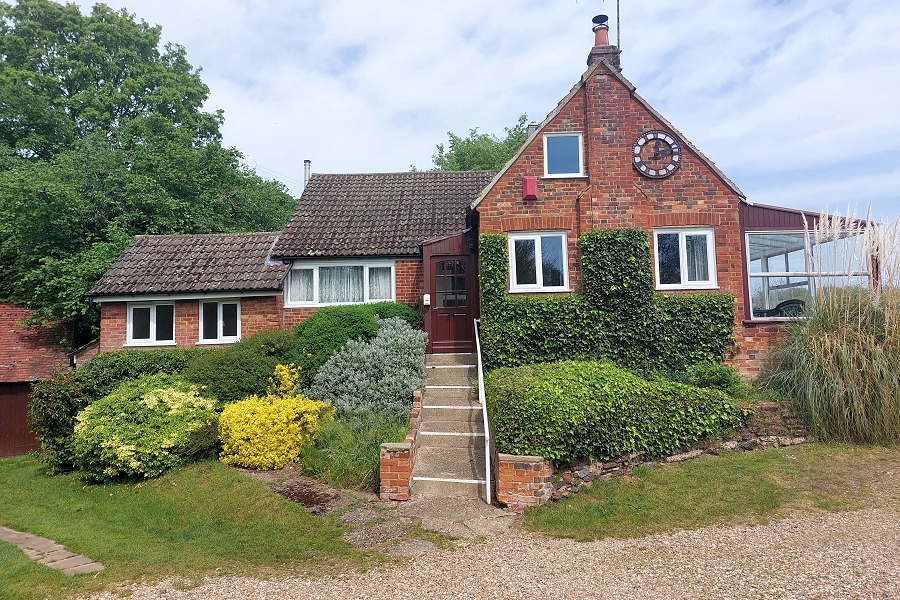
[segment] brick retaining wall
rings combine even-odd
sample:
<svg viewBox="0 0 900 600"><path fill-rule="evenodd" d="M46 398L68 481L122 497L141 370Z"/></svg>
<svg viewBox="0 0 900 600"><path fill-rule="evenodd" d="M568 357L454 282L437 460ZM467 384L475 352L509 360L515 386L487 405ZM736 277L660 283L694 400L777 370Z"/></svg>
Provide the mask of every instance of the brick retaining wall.
<svg viewBox="0 0 900 600"><path fill-rule="evenodd" d="M409 499L409 493L417 443L418 426L422 403L422 395L421 390L416 390L413 395L413 406L410 412L410 430L404 442L398 443L381 443L379 472L380 478L379 495L382 500L388 500L405 501Z"/></svg>

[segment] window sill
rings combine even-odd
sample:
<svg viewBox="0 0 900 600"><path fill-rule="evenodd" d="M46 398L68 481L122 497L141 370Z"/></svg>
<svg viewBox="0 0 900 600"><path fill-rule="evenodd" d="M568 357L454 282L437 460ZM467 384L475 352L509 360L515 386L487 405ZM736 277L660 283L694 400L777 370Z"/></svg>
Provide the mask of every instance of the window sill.
<svg viewBox="0 0 900 600"><path fill-rule="evenodd" d="M755 318L742 320L742 324L747 325L783 324L789 323L803 317L759 317Z"/></svg>
<svg viewBox="0 0 900 600"><path fill-rule="evenodd" d="M659 286L655 286L655 291L663 292L674 291L710 291L721 290L720 286L714 285L707 286L667 286L663 287Z"/></svg>
<svg viewBox="0 0 900 600"><path fill-rule="evenodd" d="M230 338L226 339L206 340L197 341L196 345L213 345L232 344L240 341L240 338Z"/></svg>
<svg viewBox="0 0 900 600"><path fill-rule="evenodd" d="M152 347L174 347L178 344L174 341L156 342L151 341L143 342L137 342L134 341L123 344L123 348L129 348Z"/></svg>
<svg viewBox="0 0 900 600"><path fill-rule="evenodd" d="M546 174L540 178L543 179L587 179L589 176L586 174Z"/></svg>
<svg viewBox="0 0 900 600"><path fill-rule="evenodd" d="M514 294L544 293L570 293L573 291L569 288L537 288L533 289L510 289L507 293Z"/></svg>

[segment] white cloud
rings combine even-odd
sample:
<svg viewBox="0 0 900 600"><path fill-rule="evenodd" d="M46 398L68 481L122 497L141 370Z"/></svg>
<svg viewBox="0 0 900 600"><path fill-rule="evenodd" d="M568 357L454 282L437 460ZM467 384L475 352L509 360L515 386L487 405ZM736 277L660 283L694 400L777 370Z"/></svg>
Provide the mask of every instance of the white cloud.
<svg viewBox="0 0 900 600"><path fill-rule="evenodd" d="M591 44L590 18L599 11L614 15L615 2L428 0L375 3L352 0L271 2L240 0L109 0L162 27L164 39L182 44L212 90L206 107L225 109L224 138L258 164L295 180L302 179L302 159L312 159L314 172L405 170L412 163L424 169L448 130L462 134L472 127L499 134L524 111L537 121L550 112L578 79ZM623 72L647 99L733 179L754 201L818 210L826 206L844 206L854 198L884 207L885 216L900 217L900 196L894 184L900 152L900 35L900 4L893 0L731 0L723 3L704 0L625 0L622 9ZM286 179L296 194L300 187Z"/></svg>

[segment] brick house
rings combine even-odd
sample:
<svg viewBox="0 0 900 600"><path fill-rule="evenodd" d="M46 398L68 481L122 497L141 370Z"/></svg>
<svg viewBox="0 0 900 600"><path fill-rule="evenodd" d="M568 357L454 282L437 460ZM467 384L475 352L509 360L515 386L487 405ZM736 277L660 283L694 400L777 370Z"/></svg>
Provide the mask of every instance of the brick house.
<svg viewBox="0 0 900 600"><path fill-rule="evenodd" d="M23 454L41 447L36 437L29 429L27 423L27 405L30 398L32 385L41 380L49 378L54 371L68 366L69 359L62 341L64 332L57 328L43 327L32 329L21 327L18 323L32 317L32 310L9 303L0 303L0 457Z"/></svg>
<svg viewBox="0 0 900 600"><path fill-rule="evenodd" d="M806 263L810 240L804 233L804 220L812 224L818 216L796 210L752 204L734 183L643 98L620 72L618 48L609 44L606 24L598 21L585 73L542 123L530 127L528 138L516 155L499 171L312 175L285 230L279 234L233 234L225 236L139 236L90 293L102 305L100 351L136 346L228 343L265 326L290 327L324 305L389 300L424 305L430 352L472 351L474 318L478 316L477 234L503 234L509 238L509 294L569 294L581 291L579 236L598 228L638 227L650 233L656 290L668 292L725 291L735 295L737 352L731 361L746 376L756 372L761 356L783 330L783 324L810 297L813 266ZM159 337L160 318L165 326L165 340Z"/></svg>

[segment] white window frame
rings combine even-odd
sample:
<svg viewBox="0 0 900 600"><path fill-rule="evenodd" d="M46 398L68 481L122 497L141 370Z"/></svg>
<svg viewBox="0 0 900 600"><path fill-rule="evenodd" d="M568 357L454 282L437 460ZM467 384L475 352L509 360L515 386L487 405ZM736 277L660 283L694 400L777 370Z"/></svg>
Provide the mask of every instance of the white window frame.
<svg viewBox="0 0 900 600"><path fill-rule="evenodd" d="M751 282L754 278L759 279L778 277L782 277L786 279L808 279L807 285L811 296L815 294L815 288L814 279L822 277L830 278L867 277L869 288L872 284L872 270L856 271L851 270L831 271L818 271L815 264L811 265L806 263L811 252L811 244L814 233L810 231L796 230L767 230L765 231L750 231L745 233L745 254L748 262L746 266L747 278L747 295L749 302L751 320L789 320L801 317L770 317L754 316L753 296ZM770 271L752 272L750 261L750 241L752 235L792 235L801 236L804 241L804 264L807 270L801 271ZM869 264L871 260L870 254L862 257L863 264ZM862 236L862 231L857 233Z"/></svg>
<svg viewBox="0 0 900 600"><path fill-rule="evenodd" d="M203 299L198 300L198 308L199 316L198 320L199 326L197 345L212 344L222 344L235 343L241 339L241 304L240 300L236 298L216 299L209 298ZM217 303L217 337L214 339L203 339L204 327L204 315L203 307L204 303ZM237 336L223 336L223 326L224 322L222 314L222 304L237 304Z"/></svg>
<svg viewBox="0 0 900 600"><path fill-rule="evenodd" d="M657 290L718 289L717 278L717 267L715 251L715 232L714 228L695 227L697 228L667 228L653 229L653 244L655 285ZM660 284L660 279L658 234L679 234L679 250L680 270L682 278L681 284ZM702 281L687 281L688 268L685 236L703 234L707 236L707 258L709 269L709 279Z"/></svg>
<svg viewBox="0 0 900 600"><path fill-rule="evenodd" d="M582 132L558 132L554 133L544 133L544 142L543 146L544 152L544 178L563 178L582 177L586 176L584 172L584 155L583 136ZM557 137L572 137L577 135L578 141L578 159L579 171L570 173L559 173L551 174L548 172L549 150L547 142L548 138Z"/></svg>
<svg viewBox="0 0 900 600"><path fill-rule="evenodd" d="M363 303L396 301L396 263L392 261L327 261L311 263L294 261L284 285L284 297L285 307L315 307L360 304L359 302L320 303L319 270L322 267L363 267L364 296ZM291 301L290 296L290 280L295 270L313 270L313 301ZM369 268L390 268L391 288L391 298L381 298L371 299L369 287Z"/></svg>
<svg viewBox="0 0 900 600"><path fill-rule="evenodd" d="M175 331L176 327L175 310L175 303L171 302L149 303L144 302L142 303L127 303L127 325L126 340L125 347L134 346L176 346ZM173 307L173 340L156 341L156 307L163 305ZM143 338L139 339L133 338L133 328L134 324L133 311L136 308L150 308L150 339Z"/></svg>
<svg viewBox="0 0 900 600"><path fill-rule="evenodd" d="M508 246L510 281L510 293L562 292L567 292L571 291L569 287L568 256L567 231L560 231L550 230L548 231L511 232L508 235ZM552 236L561 238L562 244L562 260L563 286L544 286L542 265L541 236L546 237ZM519 284L516 279L515 244L516 240L535 240L535 252L536 284Z"/></svg>

